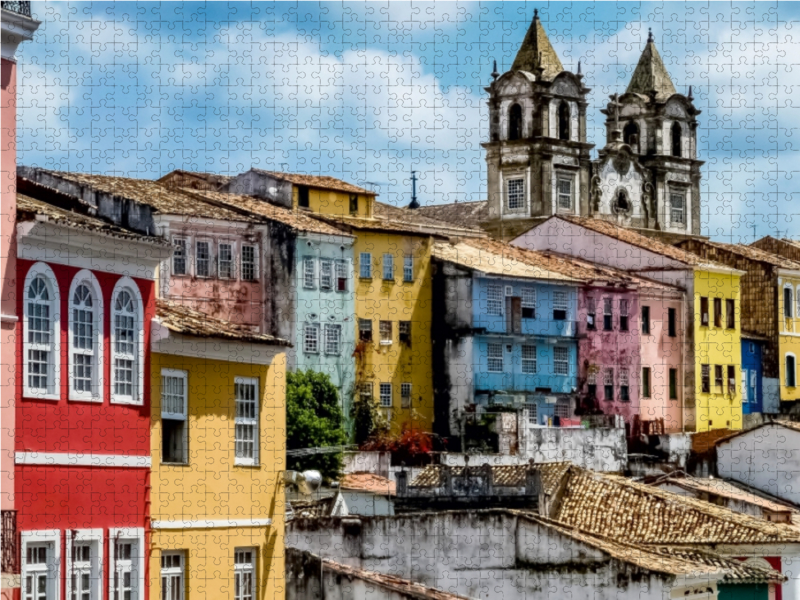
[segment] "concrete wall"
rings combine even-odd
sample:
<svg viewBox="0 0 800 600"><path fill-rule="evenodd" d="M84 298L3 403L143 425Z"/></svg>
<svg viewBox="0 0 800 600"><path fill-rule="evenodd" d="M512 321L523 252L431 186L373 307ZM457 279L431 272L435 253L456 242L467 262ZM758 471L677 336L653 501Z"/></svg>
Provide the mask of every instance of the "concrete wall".
<svg viewBox="0 0 800 600"><path fill-rule="evenodd" d="M539 524L499 511L425 513L391 518L296 520L290 524L287 536L287 546L328 556L341 563L417 581L422 584L469 597L511 600L545 597L554 594L575 600L635 600L668 598L671 578L658 576L621 563L598 550Z"/></svg>
<svg viewBox="0 0 800 600"><path fill-rule="evenodd" d="M594 429L572 428L546 428L529 426L520 428L519 452L522 457L539 462L548 462L569 461L584 468L601 472L620 472L625 469L627 462L627 447L624 428L602 428Z"/></svg>
<svg viewBox="0 0 800 600"><path fill-rule="evenodd" d="M366 472L371 473L385 477L389 477L389 469L391 456L389 452L367 451L360 451L356 452L343 452L343 473L347 474L351 473Z"/></svg>
<svg viewBox="0 0 800 600"><path fill-rule="evenodd" d="M748 431L717 445L717 470L720 477L733 479L800 506L800 431L774 424L770 424Z"/></svg>
<svg viewBox="0 0 800 600"><path fill-rule="evenodd" d="M394 503L392 497L368 492L349 490L341 490L340 493L344 499L349 515L378 516L391 516L395 514L394 509Z"/></svg>

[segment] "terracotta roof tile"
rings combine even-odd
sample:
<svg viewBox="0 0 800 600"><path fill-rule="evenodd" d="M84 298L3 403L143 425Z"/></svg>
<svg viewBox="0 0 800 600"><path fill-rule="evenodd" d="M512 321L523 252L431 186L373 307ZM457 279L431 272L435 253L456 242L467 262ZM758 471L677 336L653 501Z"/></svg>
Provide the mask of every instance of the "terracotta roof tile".
<svg viewBox="0 0 800 600"><path fill-rule="evenodd" d="M558 462L554 463L545 463L492 466L493 478L494 485L511 487L524 485L528 469L532 466L539 469L543 487L543 491L547 494L553 493L570 467L570 462ZM429 465L422 469L411 483L410 487L439 487L442 483L442 474L444 467L440 465ZM463 469L477 470L483 467L472 465L468 467L450 467L453 475L459 478L463 473Z"/></svg>
<svg viewBox="0 0 800 600"><path fill-rule="evenodd" d="M330 517L337 499L336 495L314 500L294 500L289 503L294 514L294 518L321 518Z"/></svg>
<svg viewBox="0 0 800 600"><path fill-rule="evenodd" d="M276 179L289 182L296 185L302 185L315 188L332 190L372 196L377 196L376 193L366 189L329 176L300 174L276 172L253 168L252 171L266 174Z"/></svg>
<svg viewBox="0 0 800 600"><path fill-rule="evenodd" d="M43 201L17 193L17 212L19 220L23 221L28 220L27 215L35 215L49 222L85 230L123 239L145 242L165 247L170 247L169 243L162 238L142 235L118 226L99 218L60 208ZM87 209L91 208L86 204Z"/></svg>
<svg viewBox="0 0 800 600"><path fill-rule="evenodd" d="M259 343L282 346L290 346L289 342L270 335L253 332L247 327L218 319L167 300L159 299L156 303L156 317L163 326L176 333L192 336L218 338L253 343Z"/></svg>
<svg viewBox="0 0 800 600"><path fill-rule="evenodd" d="M688 476L671 476L658 479L657 484L668 483L691 491L706 492L730 499L743 501L763 508L773 512L792 512L800 514L800 510L791 508L787 506L747 491L730 482L720 479L707 479Z"/></svg>
<svg viewBox="0 0 800 600"><path fill-rule="evenodd" d="M352 237L347 233L327 223L314 218L305 213L278 206L252 196L230 194L222 192L202 191L191 192L209 201L224 206L283 223L298 231L348 237Z"/></svg>
<svg viewBox="0 0 800 600"><path fill-rule="evenodd" d="M476 201L474 202L468 202L423 206L416 210L423 216L454 224L462 227L475 228L479 228L481 223L489 219L489 201Z"/></svg>
<svg viewBox="0 0 800 600"><path fill-rule="evenodd" d="M656 91L656 98L659 102L663 102L676 93L676 91L669 74L652 40L648 41L631 78L625 93L634 93L646 96L652 91Z"/></svg>
<svg viewBox="0 0 800 600"><path fill-rule="evenodd" d="M558 521L591 533L640 544L660 545L785 543L800 543L800 532L790 527L735 512L697 499L685 497L623 478L614 478L572 467L563 497L554 517Z"/></svg>
<svg viewBox="0 0 800 600"><path fill-rule="evenodd" d="M345 490L366 491L384 495L396 495L396 482L386 478L371 473L363 472L345 474L340 481L340 489Z"/></svg>
<svg viewBox="0 0 800 600"><path fill-rule="evenodd" d="M693 244L701 244L706 246L710 249L717 249L735 254L756 261L767 263L780 268L795 270L800 270L800 262L795 261L760 249L755 247L741 244L730 244L706 240L686 240L676 245L692 253L689 247Z"/></svg>

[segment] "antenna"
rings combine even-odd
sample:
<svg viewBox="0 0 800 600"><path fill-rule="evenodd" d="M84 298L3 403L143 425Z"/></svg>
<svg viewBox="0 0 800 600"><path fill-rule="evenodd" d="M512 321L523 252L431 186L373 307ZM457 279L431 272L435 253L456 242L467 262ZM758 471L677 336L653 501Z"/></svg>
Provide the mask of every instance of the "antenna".
<svg viewBox="0 0 800 600"><path fill-rule="evenodd" d="M420 206L417 200L416 193L416 181L417 183L416 171L412 170L411 172L412 190L412 197L411 202L408 207L410 209L416 209L420 207Z"/></svg>

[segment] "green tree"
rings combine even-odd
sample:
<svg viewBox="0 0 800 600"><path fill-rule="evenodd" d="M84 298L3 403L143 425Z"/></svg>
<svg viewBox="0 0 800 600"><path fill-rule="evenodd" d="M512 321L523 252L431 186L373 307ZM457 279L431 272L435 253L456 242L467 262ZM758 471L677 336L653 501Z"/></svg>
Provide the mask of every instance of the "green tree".
<svg viewBox="0 0 800 600"><path fill-rule="evenodd" d="M360 447L370 438L384 436L388 434L389 428L387 421L377 402L371 397L354 393L354 397L351 403L351 416L353 423L353 434L355 443Z"/></svg>
<svg viewBox="0 0 800 600"><path fill-rule="evenodd" d="M346 439L342 411L338 392L328 375L310 370L287 373L287 450L344 445ZM333 453L288 458L287 469L298 470L318 469L326 480L338 479L342 466L342 453Z"/></svg>

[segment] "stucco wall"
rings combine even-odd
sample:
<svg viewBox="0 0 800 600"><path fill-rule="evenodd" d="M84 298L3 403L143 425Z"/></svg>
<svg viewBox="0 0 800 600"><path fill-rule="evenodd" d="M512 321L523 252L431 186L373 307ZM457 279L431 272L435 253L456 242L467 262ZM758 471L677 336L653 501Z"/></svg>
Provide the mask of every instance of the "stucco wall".
<svg viewBox="0 0 800 600"><path fill-rule="evenodd" d="M717 446L717 469L720 477L733 479L798 505L800 505L800 432L778 425L770 424L747 432L723 442Z"/></svg>
<svg viewBox="0 0 800 600"><path fill-rule="evenodd" d="M584 468L602 472L620 472L625 469L627 462L627 447L624 428L603 428L593 429L528 427L521 428L519 446L521 455L536 462L546 462L569 461Z"/></svg>

